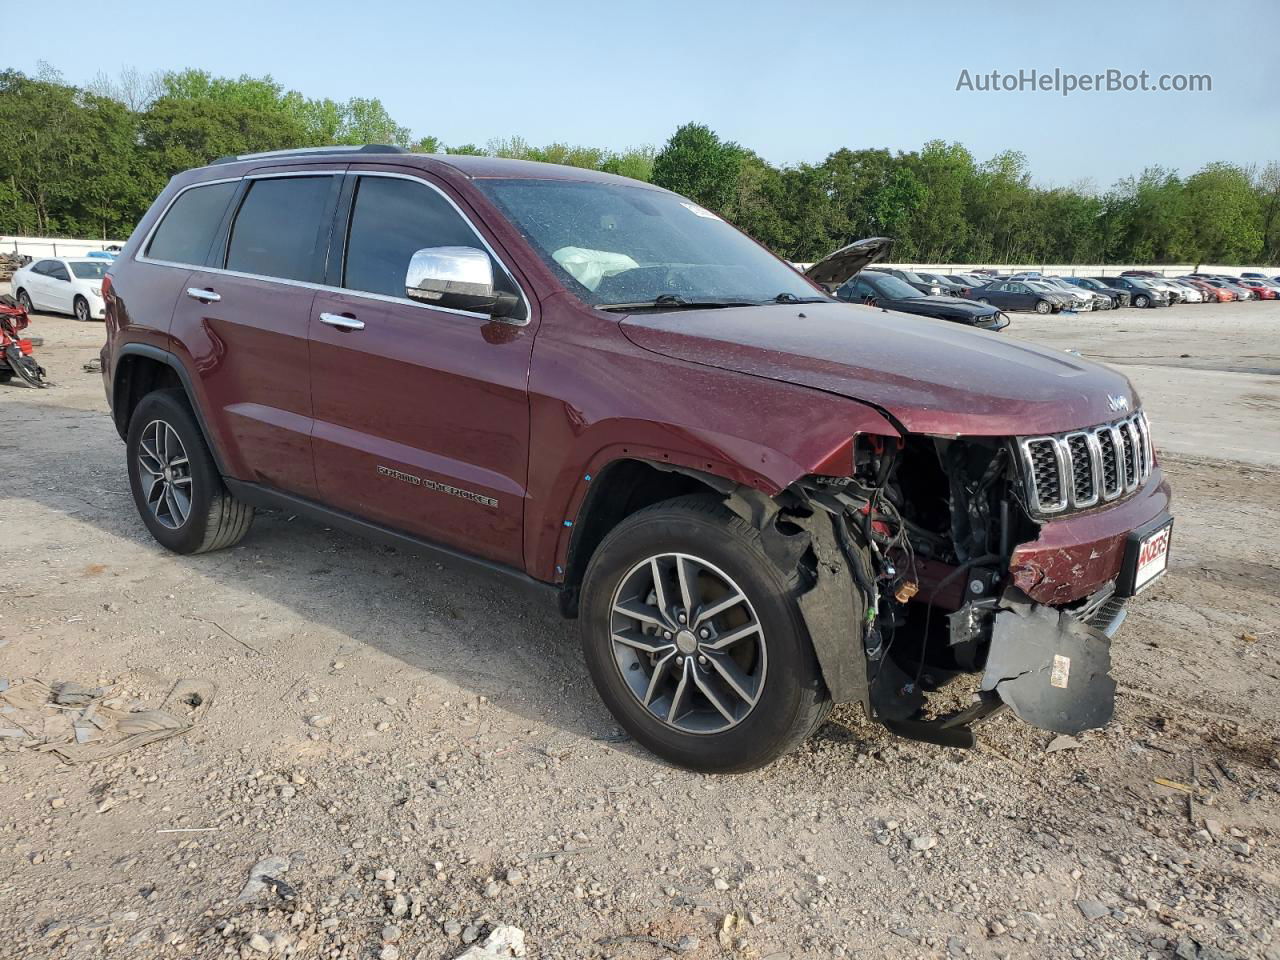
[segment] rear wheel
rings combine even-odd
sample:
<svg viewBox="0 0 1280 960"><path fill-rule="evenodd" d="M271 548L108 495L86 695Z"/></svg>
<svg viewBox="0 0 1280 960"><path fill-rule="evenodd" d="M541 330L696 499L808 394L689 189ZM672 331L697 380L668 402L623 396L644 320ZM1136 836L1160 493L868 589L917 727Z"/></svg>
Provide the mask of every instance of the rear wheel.
<svg viewBox="0 0 1280 960"><path fill-rule="evenodd" d="M201 553L234 545L247 533L253 518L253 508L234 498L225 487L183 391L167 390L150 393L139 403L130 420L126 448L130 485L139 514L156 540L174 552L185 554Z"/></svg>
<svg viewBox="0 0 1280 960"><path fill-rule="evenodd" d="M830 701L795 600L799 587L798 571L782 571L766 556L757 530L711 497L693 496L666 501L633 514L611 531L594 554L584 580L581 622L584 657L599 693L620 724L641 744L672 763L706 772L739 772L762 766L795 747L815 730L830 712Z"/></svg>
<svg viewBox="0 0 1280 960"><path fill-rule="evenodd" d="M983 305L990 305L990 300L984 297L980 297L977 302Z"/></svg>
<svg viewBox="0 0 1280 960"><path fill-rule="evenodd" d="M1035 306L1035 310L1037 313L1042 315L1050 313L1052 308L1049 302L1044 300L1039 300Z"/></svg>

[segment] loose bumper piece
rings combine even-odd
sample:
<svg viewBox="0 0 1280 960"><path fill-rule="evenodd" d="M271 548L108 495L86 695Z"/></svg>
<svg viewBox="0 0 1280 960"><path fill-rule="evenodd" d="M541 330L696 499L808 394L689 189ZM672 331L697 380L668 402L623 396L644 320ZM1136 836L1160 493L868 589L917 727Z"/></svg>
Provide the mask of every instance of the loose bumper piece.
<svg viewBox="0 0 1280 960"><path fill-rule="evenodd" d="M1110 641L1105 633L1065 612L1047 606L1012 601L1006 596L1003 609L993 616L990 649L980 689L994 692L1026 723L1055 733L1072 734L1106 725L1113 716L1116 685L1110 674Z"/></svg>

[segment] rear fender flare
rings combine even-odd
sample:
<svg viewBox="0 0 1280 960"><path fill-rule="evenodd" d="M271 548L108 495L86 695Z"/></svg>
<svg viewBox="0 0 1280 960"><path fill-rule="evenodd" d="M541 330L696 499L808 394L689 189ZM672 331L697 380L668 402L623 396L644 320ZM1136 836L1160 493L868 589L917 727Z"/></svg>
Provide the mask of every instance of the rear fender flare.
<svg viewBox="0 0 1280 960"><path fill-rule="evenodd" d="M153 345L138 343L127 343L121 347L116 356L112 388L112 401L113 419L122 438L127 434L128 426L120 412L123 399L124 371L128 365L120 362L129 357L143 357L160 362L173 370L181 384L220 474L225 477L229 475L225 466L226 462L215 436L209 428L198 401L200 394L196 391L193 377L176 355Z"/></svg>

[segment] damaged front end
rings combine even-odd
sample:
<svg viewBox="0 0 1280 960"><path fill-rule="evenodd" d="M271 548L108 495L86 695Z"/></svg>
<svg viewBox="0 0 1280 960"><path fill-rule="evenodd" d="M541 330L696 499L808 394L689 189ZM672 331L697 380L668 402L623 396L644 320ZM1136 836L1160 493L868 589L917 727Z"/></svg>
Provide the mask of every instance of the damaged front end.
<svg viewBox="0 0 1280 960"><path fill-rule="evenodd" d="M1128 588L1122 583L1127 530L1118 533L1120 548L1104 550L1092 544L1057 550L1072 556L1081 573L1074 588L1055 581L1050 603L1027 594L1016 577L1028 551L1039 543L1047 521L1028 506L1026 473L1015 442L998 438L860 437L851 445L852 469L848 476L810 476L793 485L779 501L779 524L808 533L809 589L799 599L827 684L835 701L861 701L867 714L897 734L950 746L972 746L975 722L1006 708L1028 724L1051 732L1072 734L1109 723L1114 709L1115 683L1110 674L1110 638L1123 618Z"/></svg>

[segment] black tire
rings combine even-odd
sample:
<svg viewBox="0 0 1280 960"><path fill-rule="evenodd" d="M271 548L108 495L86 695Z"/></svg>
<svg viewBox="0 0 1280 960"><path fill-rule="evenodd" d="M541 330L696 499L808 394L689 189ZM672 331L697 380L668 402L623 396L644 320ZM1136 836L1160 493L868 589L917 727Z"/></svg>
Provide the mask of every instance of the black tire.
<svg viewBox="0 0 1280 960"><path fill-rule="evenodd" d="M14 375L14 370L7 368L0 369L0 384L6 384L10 382Z"/></svg>
<svg viewBox="0 0 1280 960"><path fill-rule="evenodd" d="M1146 296L1140 294L1134 298L1133 303L1135 307L1142 308L1147 308L1150 304L1150 299Z"/></svg>
<svg viewBox="0 0 1280 960"><path fill-rule="evenodd" d="M981 297L976 301L980 304L985 305L990 305L990 300L985 297Z"/></svg>
<svg viewBox="0 0 1280 960"><path fill-rule="evenodd" d="M1039 300L1035 305L1035 312L1041 315L1045 315L1050 313L1052 309L1052 305L1047 301L1043 300Z"/></svg>
<svg viewBox="0 0 1280 960"><path fill-rule="evenodd" d="M19 289L16 296L19 303L22 307L29 315L34 313L34 307L29 295L25 289Z"/></svg>
<svg viewBox="0 0 1280 960"><path fill-rule="evenodd" d="M45 372L33 358L23 355L17 346L12 344L5 349L5 357L8 367L7 371L11 376L15 374L29 386L37 389L44 388L47 384L44 378Z"/></svg>
<svg viewBox="0 0 1280 960"><path fill-rule="evenodd" d="M127 466L131 490L140 516L155 539L168 549L181 554L197 554L232 546L240 541L249 530L253 517L253 508L232 496L226 488L183 391L177 389L152 392L143 398L131 416L126 440ZM175 526L167 525L148 504L139 456L142 440L148 426L158 421L176 432L186 456L189 485L189 509L182 523Z"/></svg>
<svg viewBox="0 0 1280 960"><path fill-rule="evenodd" d="M661 502L629 516L606 536L592 557L585 576L580 609L582 645L587 666L600 695L618 722L642 745L669 762L702 772L735 773L762 767L797 746L820 726L832 708L796 599L801 584L799 570L783 571L765 555L758 530L710 496L695 495ZM685 553L713 565L729 576L745 595L761 627L767 666L754 706L735 725L719 732L689 733L667 724L648 710L624 680L611 638L613 597L626 576L647 558L666 553Z"/></svg>
<svg viewBox="0 0 1280 960"><path fill-rule="evenodd" d="M88 302L83 296L76 296L73 301L73 315L77 321L83 322L87 322L92 319Z"/></svg>

